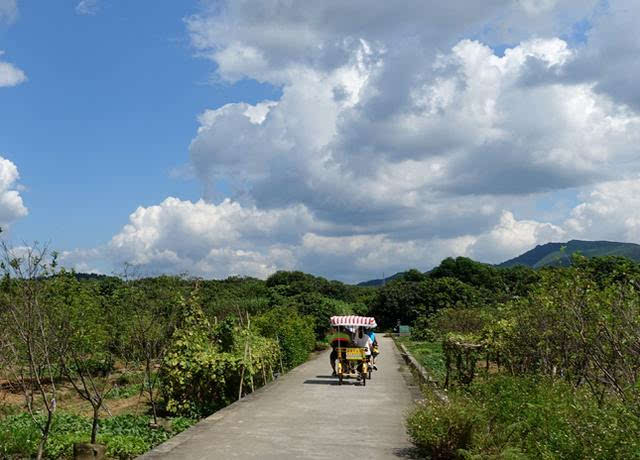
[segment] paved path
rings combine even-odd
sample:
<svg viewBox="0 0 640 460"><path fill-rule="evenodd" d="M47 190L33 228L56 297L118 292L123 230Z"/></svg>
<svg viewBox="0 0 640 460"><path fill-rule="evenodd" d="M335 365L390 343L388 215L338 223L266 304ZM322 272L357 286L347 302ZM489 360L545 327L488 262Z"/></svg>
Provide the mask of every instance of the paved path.
<svg viewBox="0 0 640 460"><path fill-rule="evenodd" d="M341 386L337 385L337 379L330 376L329 352L325 352L281 377L277 382L216 413L145 455L144 459L333 459L337 458L390 459L406 457L410 451L404 425L405 416L417 395L416 389L398 351L390 338L379 337L381 355L377 358L378 369L364 387L349 379Z"/></svg>

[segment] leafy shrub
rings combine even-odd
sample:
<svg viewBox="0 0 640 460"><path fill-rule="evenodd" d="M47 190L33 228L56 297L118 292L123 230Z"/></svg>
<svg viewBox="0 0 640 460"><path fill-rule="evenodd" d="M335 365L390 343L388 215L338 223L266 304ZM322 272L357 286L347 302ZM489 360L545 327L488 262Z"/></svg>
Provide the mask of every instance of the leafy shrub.
<svg viewBox="0 0 640 460"><path fill-rule="evenodd" d="M0 459L11 456L22 457L29 457L32 452L37 452L38 445L41 435L39 429L33 422L29 414L23 414L10 416L0 421Z"/></svg>
<svg viewBox="0 0 640 460"><path fill-rule="evenodd" d="M262 384L269 378L280 357L280 350L275 340L258 336L249 330L231 329L227 321L223 322L221 327L213 329L193 296L183 307L182 318L182 326L174 333L171 344L163 360L160 376L163 382L162 386L166 401L166 409L171 413L196 417L208 415L234 401L243 388L253 388ZM218 335L222 332L235 335L233 340L220 340ZM228 351L223 351L223 347L233 347Z"/></svg>
<svg viewBox="0 0 640 460"><path fill-rule="evenodd" d="M447 403L437 400L430 390L426 389L425 401L409 416L407 427L411 440L431 458L547 458L570 459L586 458L605 459L615 458L640 459L640 420L626 407L613 399L601 407L590 393L582 389L575 390L570 384L540 377L495 376L484 382L476 382L464 390L460 389L449 392Z"/></svg>
<svg viewBox="0 0 640 460"><path fill-rule="evenodd" d="M108 376L114 369L115 363L113 355L110 353L96 353L96 355L92 357L83 360L82 365L82 370L90 375Z"/></svg>
<svg viewBox="0 0 640 460"><path fill-rule="evenodd" d="M166 401L166 409L171 413L192 416L207 415L229 403L232 397L229 384L234 383L240 367L240 360L234 355L220 351L209 322L197 302L196 298L192 296L182 307L181 327L174 333L171 344L163 360L160 374L162 381L162 387Z"/></svg>
<svg viewBox="0 0 640 460"><path fill-rule="evenodd" d="M447 403L440 400L431 392L427 390L426 399L418 405L408 418L407 429L412 442L431 459L445 459L460 458L463 451L469 449L471 445L473 432L476 424L475 408L466 400L461 398L454 403Z"/></svg>
<svg viewBox="0 0 640 460"><path fill-rule="evenodd" d="M486 422L487 430L477 440L478 447L485 451L496 451L508 446L519 449L534 458L562 458L566 459L587 458L623 458L627 459L640 458L640 440L637 435L640 431L640 419L636 417L623 405L614 400L600 407L591 393L581 388L577 390L567 383L542 377L520 377L501 376L490 379L487 383L474 385L469 389L472 398L483 403L483 418Z"/></svg>
<svg viewBox="0 0 640 460"><path fill-rule="evenodd" d="M314 323L311 317L300 316L294 307L276 307L256 319L255 324L258 331L266 337L272 338L276 340L281 348L283 364L288 370L306 361L310 352L314 349L316 343L314 329Z"/></svg>

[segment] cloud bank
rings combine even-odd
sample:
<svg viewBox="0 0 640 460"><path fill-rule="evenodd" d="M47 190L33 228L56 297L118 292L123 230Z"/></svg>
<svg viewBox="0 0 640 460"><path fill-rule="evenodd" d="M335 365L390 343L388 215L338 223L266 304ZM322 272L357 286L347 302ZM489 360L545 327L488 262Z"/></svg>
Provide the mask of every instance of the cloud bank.
<svg viewBox="0 0 640 460"><path fill-rule="evenodd" d="M413 266L426 270L448 255L466 255L488 262L499 262L542 243L572 238L640 240L640 176L638 90L633 78L640 63L635 28L640 7L631 1L612 1L508 0L429 2L409 1L400 8L391 2L350 1L301 2L238 0L231 2L203 2L202 10L185 21L197 54L215 64L215 78L230 84L248 78L280 88L282 97L253 104L239 102L211 108L198 115L199 126L189 146L190 166L203 186L203 198L195 203L170 197L158 205L139 208L104 250L114 259L168 271L186 271L205 276L244 274L263 277L278 269L299 269L353 282ZM548 203L573 193L574 201L564 213L552 212Z"/></svg>

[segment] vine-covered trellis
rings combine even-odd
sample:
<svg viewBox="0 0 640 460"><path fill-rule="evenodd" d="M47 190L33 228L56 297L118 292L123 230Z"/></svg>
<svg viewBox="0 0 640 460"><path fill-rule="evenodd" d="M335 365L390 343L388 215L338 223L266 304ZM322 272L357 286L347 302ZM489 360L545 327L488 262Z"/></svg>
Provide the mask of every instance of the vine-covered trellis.
<svg viewBox="0 0 640 460"><path fill-rule="evenodd" d="M475 376L477 364L484 347L475 337L456 334L448 334L443 341L443 350L445 359L446 373L444 385L447 388L452 377L456 379L460 384L466 385L470 384Z"/></svg>

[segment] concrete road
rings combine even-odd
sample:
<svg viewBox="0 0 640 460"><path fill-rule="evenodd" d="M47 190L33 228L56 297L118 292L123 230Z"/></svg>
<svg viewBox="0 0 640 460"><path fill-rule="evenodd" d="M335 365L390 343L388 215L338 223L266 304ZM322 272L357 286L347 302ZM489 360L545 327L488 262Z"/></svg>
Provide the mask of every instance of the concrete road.
<svg viewBox="0 0 640 460"><path fill-rule="evenodd" d="M379 336L380 355L377 362L378 369L364 387L353 379L347 379L341 387L331 375L328 351L281 377L278 381L210 416L193 427L144 455L143 459L333 459L337 458L386 459L407 458L412 453L406 436L404 422L406 414L418 396L410 374L391 339Z"/></svg>

